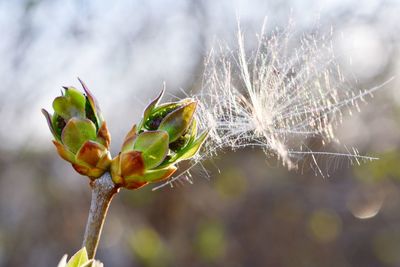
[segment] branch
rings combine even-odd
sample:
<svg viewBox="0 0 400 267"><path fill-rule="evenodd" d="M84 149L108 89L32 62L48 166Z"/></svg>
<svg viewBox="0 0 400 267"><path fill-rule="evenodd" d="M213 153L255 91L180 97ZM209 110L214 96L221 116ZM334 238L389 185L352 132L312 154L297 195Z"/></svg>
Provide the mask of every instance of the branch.
<svg viewBox="0 0 400 267"><path fill-rule="evenodd" d="M92 190L92 195L91 204L90 208L84 236L84 240L82 246L86 247L89 259L93 259L95 256L98 244L100 239L102 228L104 224L108 209L110 204L113 197L120 189L114 184L108 171L99 178L91 182Z"/></svg>

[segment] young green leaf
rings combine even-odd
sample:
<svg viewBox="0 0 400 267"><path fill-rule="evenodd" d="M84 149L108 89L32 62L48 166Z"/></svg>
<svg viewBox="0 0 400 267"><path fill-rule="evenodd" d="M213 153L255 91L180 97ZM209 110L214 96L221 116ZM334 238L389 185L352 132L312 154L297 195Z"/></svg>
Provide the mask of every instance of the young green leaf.
<svg viewBox="0 0 400 267"><path fill-rule="evenodd" d="M138 126L138 130L140 130L141 129L143 125L149 117L153 110L155 108L159 101L162 97L164 93L164 89L162 89L162 90L158 96L147 106L144 112L142 121L141 122Z"/></svg>
<svg viewBox="0 0 400 267"><path fill-rule="evenodd" d="M64 129L63 129L61 138L64 145L66 145L71 152L76 153L82 145L85 142L89 140L96 140L96 129L94 123L88 119L84 119L72 118L68 122Z"/></svg>
<svg viewBox="0 0 400 267"><path fill-rule="evenodd" d="M65 267L80 267L89 261L87 252L85 247L84 247L78 251L78 252L74 254L68 262L67 266Z"/></svg>
<svg viewBox="0 0 400 267"><path fill-rule="evenodd" d="M150 169L155 167L159 165L165 158L168 152L168 148L169 140L168 133L164 131L147 131L149 132L144 132L138 135L135 141L133 149L142 152L142 156L145 164L146 169Z"/></svg>
<svg viewBox="0 0 400 267"><path fill-rule="evenodd" d="M168 132L169 136L170 142L177 140L187 129L190 125L192 121L193 115L195 111L197 104L196 102L191 102L175 110L166 116L162 121L158 129L159 130L163 130Z"/></svg>
<svg viewBox="0 0 400 267"><path fill-rule="evenodd" d="M208 135L208 131L204 131L197 139L190 143L181 151L177 154L177 160L180 161L184 160L189 159L195 155L201 147Z"/></svg>

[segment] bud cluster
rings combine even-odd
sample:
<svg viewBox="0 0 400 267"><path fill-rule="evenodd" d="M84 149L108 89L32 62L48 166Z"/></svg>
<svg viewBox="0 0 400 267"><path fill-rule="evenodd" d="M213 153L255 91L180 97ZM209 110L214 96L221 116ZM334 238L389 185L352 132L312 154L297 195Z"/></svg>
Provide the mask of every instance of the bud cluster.
<svg viewBox="0 0 400 267"><path fill-rule="evenodd" d="M111 157L109 149L111 139L105 122L100 112L97 102L89 90L83 82L79 79L85 92L85 95L73 87L63 87L65 91L62 95L54 99L53 104L54 113L51 116L46 110L42 109L54 138L53 142L56 147L58 153L62 158L71 163L76 171L93 179L100 177L108 169L111 162Z"/></svg>
<svg viewBox="0 0 400 267"><path fill-rule="evenodd" d="M197 125L194 116L197 104L193 99L185 99L178 102L174 102L158 105L159 101L163 94L163 90L158 97L149 104L145 110L141 121L137 127L135 124L125 138L120 154L112 160L111 170L113 181L117 184L127 188L135 189L148 183L160 181L168 178L177 170L176 163L183 160L189 159L195 155L200 148L207 136L207 131L197 136Z"/></svg>
<svg viewBox="0 0 400 267"><path fill-rule="evenodd" d="M72 87L64 87L65 93L53 100L53 116L43 109L42 111L46 118L50 129L54 137L53 142L60 156L71 164L77 172L94 180L107 171L111 172L113 182L118 186L130 189L135 189L152 182L156 182L169 178L177 169L176 164L181 161L192 158L197 153L207 136L207 131L197 135L197 124L194 116L197 105L196 101L189 98L176 102L158 104L164 91L146 107L142 119L138 125L134 125L125 138L120 154L112 160L109 150L111 138L97 102L84 83L80 80L85 94Z"/></svg>

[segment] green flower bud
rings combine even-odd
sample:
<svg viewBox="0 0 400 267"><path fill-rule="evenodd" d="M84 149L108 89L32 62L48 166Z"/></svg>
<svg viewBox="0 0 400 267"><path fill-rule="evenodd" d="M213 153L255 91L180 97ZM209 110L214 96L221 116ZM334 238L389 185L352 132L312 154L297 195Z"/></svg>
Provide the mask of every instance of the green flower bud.
<svg viewBox="0 0 400 267"><path fill-rule="evenodd" d="M111 162L111 157L108 151L111 139L105 122L102 116L98 105L94 97L84 83L78 78L85 92L85 95L73 87L63 87L65 91L62 95L54 99L53 104L54 113L51 116L46 110L42 109L43 114L46 118L49 127L54 137L53 143L56 147L57 151L61 157L71 163L74 168L78 173L88 176L93 179L102 175L108 168Z"/></svg>
<svg viewBox="0 0 400 267"><path fill-rule="evenodd" d="M103 264L99 261L93 259L89 260L89 259L86 248L84 247L83 247L70 258L68 262L67 261L67 255L64 255L58 264L57 267L103 267Z"/></svg>
<svg viewBox="0 0 400 267"><path fill-rule="evenodd" d="M183 160L189 159L195 155L200 148L207 136L207 131L197 136L197 125L194 115L197 103L194 99L185 99L180 101L158 105L159 101L163 94L163 90L159 96L148 105L144 112L143 117L137 128L135 125L127 135L122 146L121 153L112 160L111 169L112 178L115 183L123 187L130 189L135 189L152 182L160 181L168 178L175 172L177 168L175 164Z"/></svg>

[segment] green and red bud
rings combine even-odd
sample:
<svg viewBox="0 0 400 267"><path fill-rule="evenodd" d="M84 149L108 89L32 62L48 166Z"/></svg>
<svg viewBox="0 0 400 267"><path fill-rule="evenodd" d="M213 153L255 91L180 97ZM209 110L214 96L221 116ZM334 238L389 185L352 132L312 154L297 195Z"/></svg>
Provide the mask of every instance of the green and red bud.
<svg viewBox="0 0 400 267"><path fill-rule="evenodd" d="M129 189L135 189L152 182L157 182L168 178L175 172L177 168L175 164L183 160L189 159L195 155L200 148L207 136L207 131L197 136L197 125L194 116L197 104L196 100L190 99L186 99L176 102L158 105L163 93L162 91L159 96L148 105L144 112L143 118L138 127L134 126L127 135L124 141L120 154L112 160L111 171L113 180L116 184Z"/></svg>
<svg viewBox="0 0 400 267"><path fill-rule="evenodd" d="M54 113L51 116L46 110L42 109L54 138L53 142L56 147L58 153L62 158L71 163L75 170L79 173L87 176L92 179L97 178L107 171L111 162L111 157L108 151L111 139L105 122L102 116L98 105L94 97L83 82L79 80L83 87L85 94L72 87L64 87L65 93L54 99L53 104Z"/></svg>

